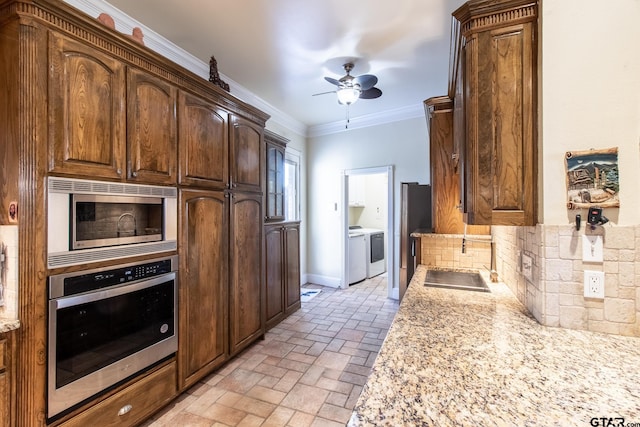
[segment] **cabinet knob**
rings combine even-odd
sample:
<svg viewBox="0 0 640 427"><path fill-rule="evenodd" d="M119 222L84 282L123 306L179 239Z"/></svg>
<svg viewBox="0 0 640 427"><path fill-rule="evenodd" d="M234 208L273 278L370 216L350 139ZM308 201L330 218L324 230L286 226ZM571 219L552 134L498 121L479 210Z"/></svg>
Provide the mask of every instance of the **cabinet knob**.
<svg viewBox="0 0 640 427"><path fill-rule="evenodd" d="M116 172L118 175L122 175L122 171L119 167L116 171Z"/></svg>
<svg viewBox="0 0 640 427"><path fill-rule="evenodd" d="M130 412L133 408L134 407L130 404L128 404L124 406L118 411L118 416L122 416Z"/></svg>
<svg viewBox="0 0 640 427"><path fill-rule="evenodd" d="M134 178L138 176L137 172L135 171L133 171L131 175L133 176L131 177L135 177Z"/></svg>

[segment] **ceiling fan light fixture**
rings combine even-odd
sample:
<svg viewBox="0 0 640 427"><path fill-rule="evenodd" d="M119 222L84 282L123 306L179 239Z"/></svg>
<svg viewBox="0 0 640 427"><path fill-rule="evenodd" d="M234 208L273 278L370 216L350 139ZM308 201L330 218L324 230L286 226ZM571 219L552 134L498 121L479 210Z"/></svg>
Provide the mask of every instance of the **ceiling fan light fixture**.
<svg viewBox="0 0 640 427"><path fill-rule="evenodd" d="M337 94L338 102L343 105L349 105L355 103L359 98L361 91L359 85L355 85L351 86L346 86L342 87L337 90Z"/></svg>

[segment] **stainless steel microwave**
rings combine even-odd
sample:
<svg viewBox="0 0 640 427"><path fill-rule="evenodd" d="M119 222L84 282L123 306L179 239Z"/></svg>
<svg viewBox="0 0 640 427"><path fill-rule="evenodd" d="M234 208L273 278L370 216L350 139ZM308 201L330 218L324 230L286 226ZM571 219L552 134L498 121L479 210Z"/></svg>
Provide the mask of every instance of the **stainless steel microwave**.
<svg viewBox="0 0 640 427"><path fill-rule="evenodd" d="M48 266L54 267L121 258L138 255L158 253L177 249L177 188L167 187L49 177L48 182Z"/></svg>

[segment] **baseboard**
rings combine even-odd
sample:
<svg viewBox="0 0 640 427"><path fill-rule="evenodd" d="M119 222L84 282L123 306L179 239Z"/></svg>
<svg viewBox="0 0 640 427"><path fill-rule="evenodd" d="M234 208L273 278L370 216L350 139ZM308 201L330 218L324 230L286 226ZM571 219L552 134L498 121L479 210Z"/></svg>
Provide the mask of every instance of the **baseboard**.
<svg viewBox="0 0 640 427"><path fill-rule="evenodd" d="M336 288L340 288L341 283L340 282L340 278L318 275L310 274L306 274L306 279L305 284L315 284L330 287Z"/></svg>

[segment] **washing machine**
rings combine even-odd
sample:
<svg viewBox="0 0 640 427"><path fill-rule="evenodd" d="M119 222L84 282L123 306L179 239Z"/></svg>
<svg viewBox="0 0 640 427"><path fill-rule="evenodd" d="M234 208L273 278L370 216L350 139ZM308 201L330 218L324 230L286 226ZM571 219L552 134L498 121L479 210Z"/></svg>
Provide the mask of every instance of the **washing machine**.
<svg viewBox="0 0 640 427"><path fill-rule="evenodd" d="M349 231L348 248L348 276L347 280L349 285L359 282L367 278L367 251L365 237L365 233L354 231Z"/></svg>
<svg viewBox="0 0 640 427"><path fill-rule="evenodd" d="M385 244L384 231L379 229L367 228L355 225L357 226L350 226L349 229L350 233L355 232L364 234L365 238L366 264L366 277L371 278L383 273L386 271L385 248Z"/></svg>

